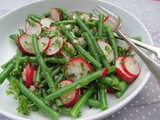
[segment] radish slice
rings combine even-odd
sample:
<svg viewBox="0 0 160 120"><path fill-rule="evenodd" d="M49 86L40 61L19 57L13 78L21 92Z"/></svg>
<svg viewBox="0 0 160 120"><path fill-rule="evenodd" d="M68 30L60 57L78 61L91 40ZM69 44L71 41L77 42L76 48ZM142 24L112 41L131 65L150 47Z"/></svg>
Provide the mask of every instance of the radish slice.
<svg viewBox="0 0 160 120"><path fill-rule="evenodd" d="M25 34L18 37L18 42L19 48L21 51L23 53L27 55L33 55L34 54L34 50L32 44L32 39L31 35Z"/></svg>
<svg viewBox="0 0 160 120"><path fill-rule="evenodd" d="M50 18L55 21L60 21L61 19L61 13L58 9L57 11L57 8L52 8L50 14Z"/></svg>
<svg viewBox="0 0 160 120"><path fill-rule="evenodd" d="M86 21L89 21L90 19L90 15L88 13L76 11L76 12L73 13L73 18L75 21L76 17L77 16L78 16L82 19Z"/></svg>
<svg viewBox="0 0 160 120"><path fill-rule="evenodd" d="M28 22L26 20L25 25L25 31L27 31L29 27L30 26Z"/></svg>
<svg viewBox="0 0 160 120"><path fill-rule="evenodd" d="M122 61L123 65L122 63L122 67L127 74L134 77L135 78L139 76L137 75L139 75L141 70L139 65L137 61L132 57L129 56L122 59Z"/></svg>
<svg viewBox="0 0 160 120"><path fill-rule="evenodd" d="M100 19L99 18L95 16L93 16L89 19L92 21L96 21Z"/></svg>
<svg viewBox="0 0 160 120"><path fill-rule="evenodd" d="M135 78L134 77L127 74L122 67L123 61L122 63L122 59L125 57L120 57L116 59L116 71L119 76L125 81L128 82L132 82Z"/></svg>
<svg viewBox="0 0 160 120"><path fill-rule="evenodd" d="M72 59L67 63L65 68L65 72L67 79L70 79L75 81L80 79L82 77L86 75L90 72L92 71L92 66L88 63L89 62L82 58L74 58Z"/></svg>
<svg viewBox="0 0 160 120"><path fill-rule="evenodd" d="M109 62L113 61L114 57L114 53L112 47L110 46L111 45L106 42L102 40L99 40L97 41L104 54L105 54L106 58Z"/></svg>
<svg viewBox="0 0 160 120"><path fill-rule="evenodd" d="M124 49L128 50L129 49L129 45L124 41L117 39L117 45L118 47L122 47Z"/></svg>
<svg viewBox="0 0 160 120"><path fill-rule="evenodd" d="M101 77L103 77L107 75L108 73L108 68L104 68L101 74Z"/></svg>
<svg viewBox="0 0 160 120"><path fill-rule="evenodd" d="M38 43L40 51L41 52L48 50L50 46L51 42L51 40L47 37L41 37L38 41Z"/></svg>
<svg viewBox="0 0 160 120"><path fill-rule="evenodd" d="M75 44L80 44L78 45L85 46L86 44L86 42L83 37L81 37L75 40L74 41Z"/></svg>
<svg viewBox="0 0 160 120"><path fill-rule="evenodd" d="M46 52L46 55L51 56L53 56L59 52L63 46L64 42L63 38L61 37L52 37L51 39L51 43L49 47Z"/></svg>
<svg viewBox="0 0 160 120"><path fill-rule="evenodd" d="M61 96L61 99L64 106L71 107L78 101L80 94L80 89L75 89L77 90L74 90L68 93ZM63 80L61 83L60 82L58 86L61 88L62 88L73 83L73 81L69 80Z"/></svg>
<svg viewBox="0 0 160 120"><path fill-rule="evenodd" d="M36 23L33 23L33 25L30 25L27 30L26 33L26 34L30 34L30 35L34 34L39 35L40 34L42 30L42 26L38 23L34 22Z"/></svg>
<svg viewBox="0 0 160 120"><path fill-rule="evenodd" d="M104 18L104 22L107 22L108 18L109 20L109 15Z"/></svg>
<svg viewBox="0 0 160 120"><path fill-rule="evenodd" d="M42 18L40 22L40 23L43 27L50 28L51 23L55 22L51 19L49 18Z"/></svg>
<svg viewBox="0 0 160 120"><path fill-rule="evenodd" d="M36 69L34 67L30 67L30 64L28 63L26 63L26 65L22 73L23 79L25 82L26 87L28 87L29 88L32 84L33 86L33 80L35 73Z"/></svg>
<svg viewBox="0 0 160 120"><path fill-rule="evenodd" d="M57 26L53 26L49 28L48 31L58 30L57 29L59 28Z"/></svg>
<svg viewBox="0 0 160 120"><path fill-rule="evenodd" d="M62 50L61 51L62 55L68 60L70 59L75 55L76 51L72 44L68 42L65 42Z"/></svg>

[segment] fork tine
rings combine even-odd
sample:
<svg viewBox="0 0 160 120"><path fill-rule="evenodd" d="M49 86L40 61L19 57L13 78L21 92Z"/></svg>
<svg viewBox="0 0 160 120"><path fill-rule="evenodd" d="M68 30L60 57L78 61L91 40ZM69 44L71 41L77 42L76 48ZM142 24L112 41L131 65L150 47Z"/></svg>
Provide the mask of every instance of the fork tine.
<svg viewBox="0 0 160 120"><path fill-rule="evenodd" d="M92 11L95 16L98 16L100 14L96 11L94 10Z"/></svg>
<svg viewBox="0 0 160 120"><path fill-rule="evenodd" d="M108 14L107 14L101 10L97 8L95 8L95 11L97 14L102 13L106 16L108 16Z"/></svg>
<svg viewBox="0 0 160 120"><path fill-rule="evenodd" d="M103 6L97 5L98 6L98 8L96 8L97 10L101 11L101 13L108 13L111 16L115 18L118 19L118 16L115 15L115 14L114 14L108 10L106 8L102 7ZM99 9L98 9L99 8Z"/></svg>

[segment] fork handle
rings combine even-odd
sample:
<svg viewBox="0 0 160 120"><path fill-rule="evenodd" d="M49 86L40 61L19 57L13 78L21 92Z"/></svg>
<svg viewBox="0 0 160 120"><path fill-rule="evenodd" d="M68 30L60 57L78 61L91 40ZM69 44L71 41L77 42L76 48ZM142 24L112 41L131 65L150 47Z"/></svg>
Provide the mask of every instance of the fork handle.
<svg viewBox="0 0 160 120"><path fill-rule="evenodd" d="M153 60L149 57L142 51L133 43L130 41L129 37L125 36L120 30L119 28L116 32L117 34L123 38L128 45L132 47L132 48L139 56L144 62L148 67L149 69L153 74L157 80L158 84L160 84L160 64L159 64Z"/></svg>
<svg viewBox="0 0 160 120"><path fill-rule="evenodd" d="M158 57L160 57L159 55L160 51L160 48L159 48L155 46L144 43L130 38L130 41L141 47L146 49L157 54Z"/></svg>

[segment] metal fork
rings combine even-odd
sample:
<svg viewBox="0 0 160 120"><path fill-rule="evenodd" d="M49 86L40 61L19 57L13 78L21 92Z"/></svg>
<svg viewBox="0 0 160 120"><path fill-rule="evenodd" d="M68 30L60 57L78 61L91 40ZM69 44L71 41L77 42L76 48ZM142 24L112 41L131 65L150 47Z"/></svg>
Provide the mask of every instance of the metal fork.
<svg viewBox="0 0 160 120"><path fill-rule="evenodd" d="M121 31L120 28L122 25L121 19L117 16L105 8L99 5L97 5L97 9L96 7L94 11L93 11L95 15L99 15L97 14L102 13L106 15L109 15L109 18L107 22L108 22L107 24L113 31L117 33L117 35L118 35L123 38L126 43L135 51L148 67L151 72L152 72L156 79L159 84L160 84L160 64L159 64L153 60L149 57L134 44L133 41L131 41L129 37L124 35Z"/></svg>

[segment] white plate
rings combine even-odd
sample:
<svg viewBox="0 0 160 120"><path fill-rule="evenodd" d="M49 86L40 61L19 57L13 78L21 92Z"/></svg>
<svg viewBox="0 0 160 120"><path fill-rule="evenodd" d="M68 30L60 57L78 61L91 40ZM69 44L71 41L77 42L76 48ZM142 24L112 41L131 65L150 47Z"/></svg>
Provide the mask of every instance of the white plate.
<svg viewBox="0 0 160 120"><path fill-rule="evenodd" d="M95 8L96 6L97 1L91 0L44 0L46 1L41 1L26 5L15 10L0 18L0 24L0 65L1 65L11 58L16 52L16 48L14 44L9 40L8 36L13 33L16 33L18 28L21 28L24 24L25 19L27 15L27 14L32 13L41 14L47 12L53 7L58 7L65 8L71 11L78 10L84 11L88 12ZM134 98L140 91L148 80L150 73L144 64L139 57L136 56L136 58L139 62L141 66L142 70L141 73L135 82L133 82L124 95L119 99L118 99L111 95L108 95L108 103L109 107L106 111L102 111L99 109L90 109L87 107L83 108L82 112L83 112L82 116L80 119L86 120L93 119L101 119L106 117L112 114L117 111L124 106ZM145 40L144 42L152 44L150 35L149 34L146 29L139 20L138 20L132 15L126 11L112 4L104 2L99 2L100 5L104 6L111 11L122 18L123 22L122 30L132 36L142 36L142 39ZM48 120L48 118L44 115L37 112L32 113L30 116L25 116L18 114L16 110L17 104L16 100L14 100L12 96L7 96L5 92L7 90L8 86L8 81L7 82L6 80L4 84L0 86L0 113L10 118L24 120L29 119L38 120L36 119L44 120ZM72 119L74 118L63 116L61 116L60 119Z"/></svg>

